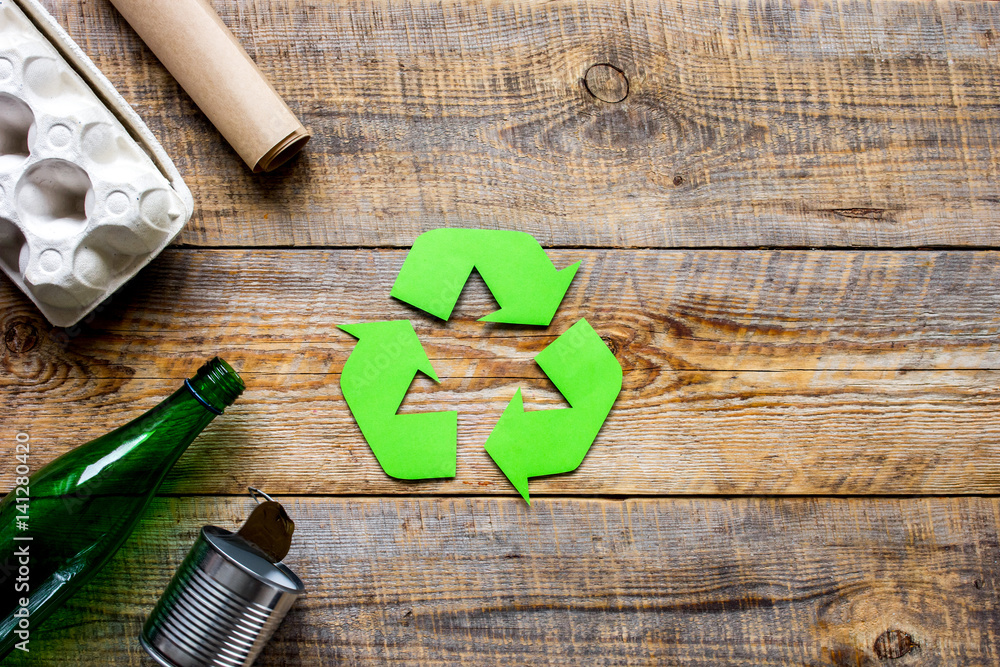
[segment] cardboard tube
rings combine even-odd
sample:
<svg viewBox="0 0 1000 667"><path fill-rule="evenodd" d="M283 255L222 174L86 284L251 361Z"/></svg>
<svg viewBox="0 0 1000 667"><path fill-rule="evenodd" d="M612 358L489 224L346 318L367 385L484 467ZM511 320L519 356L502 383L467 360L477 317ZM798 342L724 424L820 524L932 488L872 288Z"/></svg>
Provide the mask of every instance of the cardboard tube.
<svg viewBox="0 0 1000 667"><path fill-rule="evenodd" d="M206 0L112 0L113 4L221 133L254 172L269 171L284 163L302 148L311 136L279 96Z"/></svg>

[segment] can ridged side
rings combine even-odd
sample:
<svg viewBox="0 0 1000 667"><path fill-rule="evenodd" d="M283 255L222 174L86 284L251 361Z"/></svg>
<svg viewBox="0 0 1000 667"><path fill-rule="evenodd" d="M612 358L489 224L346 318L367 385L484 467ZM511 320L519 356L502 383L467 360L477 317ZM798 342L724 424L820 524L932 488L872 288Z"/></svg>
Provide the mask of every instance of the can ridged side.
<svg viewBox="0 0 1000 667"><path fill-rule="evenodd" d="M293 603L305 591L302 582L284 564L272 564L242 548L231 532L208 525L202 531L145 624L141 637L142 646L161 664L170 667L250 667Z"/></svg>

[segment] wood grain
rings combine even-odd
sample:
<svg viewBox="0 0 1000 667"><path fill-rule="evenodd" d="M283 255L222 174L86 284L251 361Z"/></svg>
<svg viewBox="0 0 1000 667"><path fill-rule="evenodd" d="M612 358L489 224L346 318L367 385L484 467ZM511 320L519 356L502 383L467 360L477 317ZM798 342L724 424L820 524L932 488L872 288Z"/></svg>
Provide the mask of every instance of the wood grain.
<svg viewBox="0 0 1000 667"><path fill-rule="evenodd" d="M179 242L213 246L408 246L422 230L447 225L522 229L551 246L673 247L997 245L1000 240L1000 182L994 157L1000 141L1000 5L990 2L687 0L583 0L478 2L471 0L237 0L213 4L315 137L300 160L274 176L253 176L105 0L78 2L45 2L161 139L193 189L198 210ZM628 81L624 100L587 89L587 75L596 64L617 68Z"/></svg>
<svg viewBox="0 0 1000 667"><path fill-rule="evenodd" d="M153 666L136 642L141 625L203 523L237 528L252 509L247 484L281 496L298 527L288 560L309 587L261 658L259 665L797 665L850 667L1000 665L1000 419L1000 183L995 157L1000 141L1000 2L896 0L214 0L213 5L315 136L302 157L273 175L253 176L106 0L42 0L161 139L195 195L196 213L174 245L79 327L53 330L9 281L0 280L0 454L19 431L31 434L33 468L152 407L217 352L239 367L249 390L180 458L143 523L105 572L32 636L32 654L7 659L11 666ZM470 283L451 322L443 324L388 297L404 251L421 231L443 226L521 229L537 236L557 265L583 264L551 328L527 330L475 322L495 306L478 278ZM533 506L525 506L481 446L517 386L531 407L560 407L563 400L531 360L581 316L591 322L625 368L625 388L589 455L575 473L532 480ZM411 318L443 382L416 379L402 411L460 410L458 477L407 484L384 476L339 395L339 373L354 344L338 323ZM0 460L0 490L13 485L12 467Z"/></svg>
<svg viewBox="0 0 1000 667"><path fill-rule="evenodd" d="M876 666L997 665L1000 500L994 499L777 499L541 500L529 509L518 501L480 498L434 499L282 498L298 528L287 562L308 587L259 660L260 665L524 665L745 665ZM32 661L10 659L9 666L52 665L152 666L136 640L142 623L203 524L236 528L253 506L250 497L157 499L141 526L103 574L32 635Z"/></svg>
<svg viewBox="0 0 1000 667"><path fill-rule="evenodd" d="M624 390L583 466L573 474L533 480L532 494L867 494L996 493L1000 485L1000 342L1000 252L552 251L557 267L581 260L582 268L549 330L488 326L474 320L495 309L483 284L472 282L447 326L387 296L404 252L373 250L222 251L171 249L84 327L66 332L47 328L25 298L8 285L0 286L1 324L9 341L1 353L0 395L7 409L0 436L11 442L17 430L29 432L43 461L136 416L168 394L205 359L218 352L237 366L248 381L248 391L178 463L164 490L174 493L238 493L250 483L284 493L513 493L481 446L515 390L521 385L531 406L560 407L561 397L533 363L532 358L581 316L590 320L625 368ZM460 410L458 476L453 480L405 483L384 476L339 395L339 371L355 343L336 324L411 317L443 383L417 378L403 411ZM12 485L11 471L0 468L0 485Z"/></svg>

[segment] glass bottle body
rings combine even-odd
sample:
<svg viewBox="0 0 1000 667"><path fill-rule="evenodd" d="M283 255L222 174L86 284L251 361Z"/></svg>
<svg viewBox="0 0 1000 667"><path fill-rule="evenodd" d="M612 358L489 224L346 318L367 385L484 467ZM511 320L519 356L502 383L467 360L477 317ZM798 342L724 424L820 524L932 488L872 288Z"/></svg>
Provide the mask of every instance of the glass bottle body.
<svg viewBox="0 0 1000 667"><path fill-rule="evenodd" d="M200 376L213 363L223 364L242 391L242 383L229 366L217 358L202 368L194 379L150 411L123 426L57 458L29 478L27 501L12 492L0 502L0 586L7 590L0 597L0 660L22 639L15 631L26 626L21 620L27 615L27 626L33 629L105 565L132 532L169 470L192 441L225 406L210 402L218 397Z"/></svg>

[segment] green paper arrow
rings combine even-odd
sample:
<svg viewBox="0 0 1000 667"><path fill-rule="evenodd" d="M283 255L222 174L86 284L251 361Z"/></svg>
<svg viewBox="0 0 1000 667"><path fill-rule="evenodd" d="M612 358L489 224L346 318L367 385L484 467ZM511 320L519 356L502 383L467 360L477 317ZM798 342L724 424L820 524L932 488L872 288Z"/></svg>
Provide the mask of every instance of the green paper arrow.
<svg viewBox="0 0 1000 667"><path fill-rule="evenodd" d="M560 271L556 269L536 240L528 233L506 230L460 229L443 228L426 232L416 239L401 268L391 292L392 296L444 320L449 318L473 269L478 271L501 308L479 321L545 326L550 323L579 266L579 262Z"/></svg>
<svg viewBox="0 0 1000 667"><path fill-rule="evenodd" d="M396 414L417 371L421 371L438 382L430 362L409 320L344 325L339 328L357 338L358 342L343 367L340 383L343 395L365 438L386 474L399 479L423 479L455 476L457 456L457 415L455 411L409 414Z"/></svg>
<svg viewBox="0 0 1000 667"><path fill-rule="evenodd" d="M528 477L571 472L580 465L608 415L621 389L623 374L618 361L586 320L581 319L539 354L535 360L572 407L563 409L524 411L521 390L517 391L485 443L485 449L529 505Z"/></svg>

